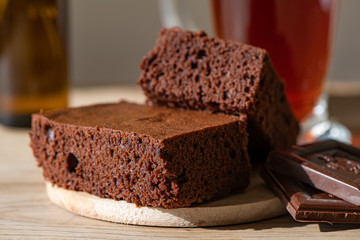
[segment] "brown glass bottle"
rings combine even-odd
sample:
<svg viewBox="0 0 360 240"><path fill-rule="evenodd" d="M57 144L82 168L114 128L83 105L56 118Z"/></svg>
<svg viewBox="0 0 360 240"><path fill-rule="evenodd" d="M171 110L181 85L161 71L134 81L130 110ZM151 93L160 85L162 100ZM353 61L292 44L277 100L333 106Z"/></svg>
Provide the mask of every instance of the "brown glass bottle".
<svg viewBox="0 0 360 240"><path fill-rule="evenodd" d="M59 0L60 5L54 0L0 0L0 122L4 124L14 126L29 127L31 122L31 114L37 112L41 109L48 110L52 109L63 108L67 106L68 88L68 72L65 30L66 24L65 20L66 2Z"/></svg>

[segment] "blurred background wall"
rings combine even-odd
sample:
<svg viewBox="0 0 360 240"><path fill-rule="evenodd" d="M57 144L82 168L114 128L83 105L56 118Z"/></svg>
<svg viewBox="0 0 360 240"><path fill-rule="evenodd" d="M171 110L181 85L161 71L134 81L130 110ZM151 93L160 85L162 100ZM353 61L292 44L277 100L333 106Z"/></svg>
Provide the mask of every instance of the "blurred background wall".
<svg viewBox="0 0 360 240"><path fill-rule="evenodd" d="M70 56L71 80L74 86L109 84L135 84L139 75L138 66L143 56L153 47L158 31L161 27L158 11L157 0L69 0L70 40ZM329 78L333 81L360 81L360 4L360 0L341 0L341 8L335 45ZM208 0L188 1L193 16L199 28L206 30L209 35L213 35L211 12Z"/></svg>

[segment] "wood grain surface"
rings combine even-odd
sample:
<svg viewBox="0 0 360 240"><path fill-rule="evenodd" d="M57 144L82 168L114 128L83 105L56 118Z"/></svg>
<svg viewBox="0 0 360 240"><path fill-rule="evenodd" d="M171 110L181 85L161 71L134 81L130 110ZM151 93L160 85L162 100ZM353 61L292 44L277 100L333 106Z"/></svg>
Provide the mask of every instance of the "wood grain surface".
<svg viewBox="0 0 360 240"><path fill-rule="evenodd" d="M17 129L0 126L0 239L181 239L185 238L194 239L329 239L359 239L360 233L360 224L318 224L314 223L308 224L296 222L288 215L261 221L229 226L198 228L179 228L149 227L119 224L87 218L74 214L63 209L50 202L45 191L45 185L41 171L37 166L29 145L28 129ZM111 87L107 88L97 88L76 90L71 93L71 105L82 105L97 102L112 102L124 99L141 102L145 99L137 87Z"/></svg>

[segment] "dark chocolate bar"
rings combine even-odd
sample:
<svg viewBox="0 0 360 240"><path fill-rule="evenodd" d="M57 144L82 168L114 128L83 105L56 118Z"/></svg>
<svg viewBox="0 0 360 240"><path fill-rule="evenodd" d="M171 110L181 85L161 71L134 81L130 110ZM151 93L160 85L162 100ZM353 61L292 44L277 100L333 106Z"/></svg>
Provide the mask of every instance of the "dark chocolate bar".
<svg viewBox="0 0 360 240"><path fill-rule="evenodd" d="M339 223L360 223L360 207L340 199L327 193L318 190L295 179L273 172L268 169L264 169L262 176L268 184L272 187L274 191L284 204L289 212L296 221L305 222L316 222Z"/></svg>
<svg viewBox="0 0 360 240"><path fill-rule="evenodd" d="M300 146L293 146L290 150L276 151L272 152L267 159L266 166L273 171L295 178L316 188L356 205L360 206L360 149L332 140L318 142L311 144Z"/></svg>

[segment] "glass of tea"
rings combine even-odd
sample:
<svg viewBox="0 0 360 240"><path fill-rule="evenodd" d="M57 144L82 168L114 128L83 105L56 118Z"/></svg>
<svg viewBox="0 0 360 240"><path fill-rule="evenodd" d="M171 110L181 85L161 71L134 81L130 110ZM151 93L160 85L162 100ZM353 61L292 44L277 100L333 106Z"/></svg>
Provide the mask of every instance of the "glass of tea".
<svg viewBox="0 0 360 240"><path fill-rule="evenodd" d="M297 0L293 1L285 0L211 0L215 33L217 37L235 40L264 48L268 51L279 77L285 81L285 90L295 116L302 124L303 133L300 142L324 138L333 138L350 143L351 133L343 125L328 120L327 103L327 97L325 89L330 57L333 44L334 34L339 5L338 0ZM163 9L162 18L165 26L175 25L185 28L194 28L194 24L182 15L187 15L185 6L178 6L178 12L173 11L176 16L171 18L169 11L165 14L166 6L159 9ZM165 0L159 2L164 5ZM175 5L177 1L170 1Z"/></svg>

